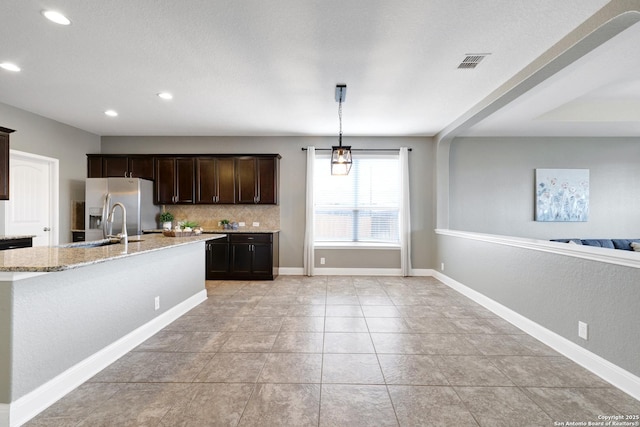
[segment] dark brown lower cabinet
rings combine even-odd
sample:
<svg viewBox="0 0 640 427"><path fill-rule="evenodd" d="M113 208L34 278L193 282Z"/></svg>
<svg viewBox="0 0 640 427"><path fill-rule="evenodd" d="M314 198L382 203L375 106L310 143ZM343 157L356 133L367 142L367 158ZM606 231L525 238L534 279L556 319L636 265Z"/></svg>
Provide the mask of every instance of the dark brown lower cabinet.
<svg viewBox="0 0 640 427"><path fill-rule="evenodd" d="M279 259L278 255L279 249L279 233L239 233L227 235L225 238L207 241L207 269L206 276L207 280L223 279L246 280L272 280L278 275Z"/></svg>
<svg viewBox="0 0 640 427"><path fill-rule="evenodd" d="M223 279L227 277L229 273L229 237L228 235L224 238L210 240L206 242L206 279L208 280Z"/></svg>
<svg viewBox="0 0 640 427"><path fill-rule="evenodd" d="M0 250L5 250L23 248L32 247L32 237L26 238L12 238L4 239L0 240Z"/></svg>

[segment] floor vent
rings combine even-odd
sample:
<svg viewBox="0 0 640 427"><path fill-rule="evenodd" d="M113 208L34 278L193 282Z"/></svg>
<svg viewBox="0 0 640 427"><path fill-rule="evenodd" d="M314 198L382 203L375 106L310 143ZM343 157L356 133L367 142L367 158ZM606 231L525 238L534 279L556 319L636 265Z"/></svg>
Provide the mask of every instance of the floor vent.
<svg viewBox="0 0 640 427"><path fill-rule="evenodd" d="M472 69L476 68L479 64L485 57L490 54L466 54L466 56L461 63L456 67L459 69Z"/></svg>

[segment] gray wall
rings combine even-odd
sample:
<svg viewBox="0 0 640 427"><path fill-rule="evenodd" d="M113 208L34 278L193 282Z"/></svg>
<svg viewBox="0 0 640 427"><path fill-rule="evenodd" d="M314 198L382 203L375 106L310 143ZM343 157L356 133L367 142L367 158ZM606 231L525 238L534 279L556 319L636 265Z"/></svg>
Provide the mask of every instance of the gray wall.
<svg viewBox="0 0 640 427"><path fill-rule="evenodd" d="M448 276L556 333L638 376L640 372L638 357L640 353L640 311L638 307L638 285L640 281L640 269L621 266L491 243L440 235L438 239L438 257L445 263ZM578 320L589 324L589 341L578 338Z"/></svg>
<svg viewBox="0 0 640 427"><path fill-rule="evenodd" d="M17 130L10 136L10 145L12 149L58 159L59 163L59 235L60 243L71 242L71 200L84 200L84 184L86 177L86 153L100 153L100 137L81 130L8 105L0 103L0 126Z"/></svg>
<svg viewBox="0 0 640 427"><path fill-rule="evenodd" d="M546 239L557 237L640 237L640 199L637 194L640 187L640 144L633 138L523 138L457 138L452 142L449 161L450 193L450 228L483 233ZM440 235L437 244L437 263L445 262L446 275L636 375L640 375L640 366L637 359L640 352L640 313L637 309L640 270L621 266L526 249ZM534 221L535 168L585 168L590 170L590 220L583 223L538 223ZM578 320L589 323L589 341L577 337Z"/></svg>
<svg viewBox="0 0 640 427"><path fill-rule="evenodd" d="M204 290L205 275L204 241L166 249L159 252L152 252L22 280L14 283L0 281L0 298L12 293L12 298L0 299L0 304L12 301L8 311L11 321L0 324L0 347L11 352L10 357L0 359L0 403L9 403L21 397L173 307ZM160 310L154 311L154 296L160 296Z"/></svg>
<svg viewBox="0 0 640 427"><path fill-rule="evenodd" d="M301 268L303 264L302 254L305 222L305 206L306 154L300 148L313 145L318 148L327 148L336 143L336 138L331 137L130 137L102 137L102 154L175 153L191 154L202 153L278 153L282 156L280 176L280 220L282 231L280 235L280 267ZM405 145L414 149L410 154L410 168L412 236L412 267L421 269L432 268L435 251L434 222L434 144L432 138L370 137L350 137L344 142L356 148L398 148ZM321 266L317 262L317 267L338 268L348 265L354 268L376 268L381 266L365 251L338 250L332 255L327 254L327 265ZM397 264L387 268L399 268L399 256Z"/></svg>
<svg viewBox="0 0 640 427"><path fill-rule="evenodd" d="M637 138L457 138L452 142L450 156L450 229L545 239L570 237L587 238L640 237L640 198L638 194L640 187L640 144ZM588 222L574 223L548 223L534 221L535 191L535 168L581 168L590 170L590 216Z"/></svg>

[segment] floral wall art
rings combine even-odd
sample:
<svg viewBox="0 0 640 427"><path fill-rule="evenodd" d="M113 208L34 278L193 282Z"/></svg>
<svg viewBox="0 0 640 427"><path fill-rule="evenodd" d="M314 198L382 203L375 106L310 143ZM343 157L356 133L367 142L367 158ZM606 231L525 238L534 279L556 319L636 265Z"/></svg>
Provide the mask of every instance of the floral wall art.
<svg viewBox="0 0 640 427"><path fill-rule="evenodd" d="M584 222L588 220L589 210L589 169L536 169L536 207L535 220L543 222Z"/></svg>

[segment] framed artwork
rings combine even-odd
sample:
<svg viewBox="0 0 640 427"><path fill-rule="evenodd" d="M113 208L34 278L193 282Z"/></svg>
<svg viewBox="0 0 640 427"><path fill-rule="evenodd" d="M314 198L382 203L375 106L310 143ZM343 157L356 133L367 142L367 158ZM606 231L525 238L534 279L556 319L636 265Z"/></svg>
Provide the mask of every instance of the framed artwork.
<svg viewBox="0 0 640 427"><path fill-rule="evenodd" d="M536 205L535 220L542 222L583 222L588 221L589 209L589 169L536 169Z"/></svg>

